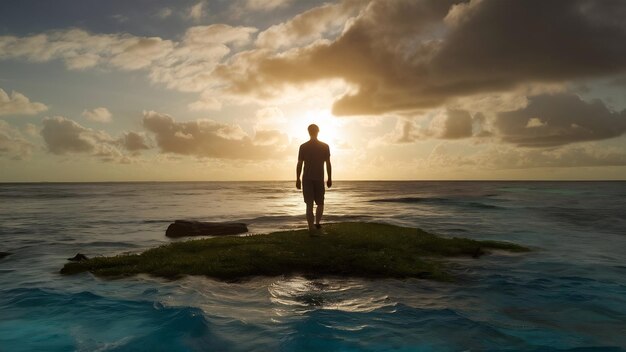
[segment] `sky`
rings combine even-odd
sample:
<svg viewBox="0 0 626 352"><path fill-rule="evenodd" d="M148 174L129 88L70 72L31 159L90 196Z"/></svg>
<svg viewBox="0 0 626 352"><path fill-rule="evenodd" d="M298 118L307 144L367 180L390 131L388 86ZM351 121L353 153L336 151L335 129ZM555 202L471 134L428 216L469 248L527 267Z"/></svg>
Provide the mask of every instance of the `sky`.
<svg viewBox="0 0 626 352"><path fill-rule="evenodd" d="M0 182L294 180L298 146L308 140L306 126L315 122L320 128L319 138L330 145L335 180L551 180L626 179L626 2L621 0L454 0L349 0L333 1L301 0L136 0L3 0L0 4Z"/></svg>

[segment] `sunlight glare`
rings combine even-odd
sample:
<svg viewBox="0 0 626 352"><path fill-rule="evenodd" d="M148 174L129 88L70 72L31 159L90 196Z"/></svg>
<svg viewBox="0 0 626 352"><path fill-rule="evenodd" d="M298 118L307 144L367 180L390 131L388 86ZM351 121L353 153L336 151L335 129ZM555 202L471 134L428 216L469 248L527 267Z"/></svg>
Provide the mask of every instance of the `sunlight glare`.
<svg viewBox="0 0 626 352"><path fill-rule="evenodd" d="M309 139L307 128L310 124L316 124L320 127L319 139L329 145L332 151L344 141L340 140L345 136L342 132L343 125L342 121L333 115L329 109L316 109L314 110L307 110L304 115L297 118L291 118L288 133L291 139L298 143L303 143Z"/></svg>

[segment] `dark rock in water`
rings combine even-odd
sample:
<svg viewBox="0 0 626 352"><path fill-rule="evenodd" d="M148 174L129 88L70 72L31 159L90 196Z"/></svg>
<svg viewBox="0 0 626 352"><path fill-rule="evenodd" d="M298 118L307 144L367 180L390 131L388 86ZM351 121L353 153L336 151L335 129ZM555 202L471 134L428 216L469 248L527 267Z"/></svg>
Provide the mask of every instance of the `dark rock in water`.
<svg viewBox="0 0 626 352"><path fill-rule="evenodd" d="M5 252L0 252L0 259L1 259L7 256L12 254L13 253Z"/></svg>
<svg viewBox="0 0 626 352"><path fill-rule="evenodd" d="M175 222L169 225L166 231L166 236L175 238L189 236L209 236L228 235L239 234L248 232L248 229L245 223L225 222L202 222L196 221L176 220Z"/></svg>
<svg viewBox="0 0 626 352"><path fill-rule="evenodd" d="M85 255L80 253L77 253L74 257L70 258L67 259L70 261L74 261L78 262L90 259Z"/></svg>

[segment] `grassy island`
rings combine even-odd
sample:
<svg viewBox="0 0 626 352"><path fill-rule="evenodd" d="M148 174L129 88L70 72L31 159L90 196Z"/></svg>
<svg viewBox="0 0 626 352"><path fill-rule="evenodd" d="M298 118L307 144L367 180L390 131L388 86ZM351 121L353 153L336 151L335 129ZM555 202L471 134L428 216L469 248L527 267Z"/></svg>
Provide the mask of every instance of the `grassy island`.
<svg viewBox="0 0 626 352"><path fill-rule="evenodd" d="M88 271L98 276L113 277L133 275L143 273L172 279L187 275L202 275L223 280L235 280L253 276L274 276L286 274L323 275L336 275L362 277L414 277L449 281L451 277L445 269L444 257L470 256L477 257L493 249L515 252L526 252L527 248L511 243L491 241L479 241L463 238L445 238L417 229L374 223L335 223L324 225L325 235L311 238L306 230L284 231L261 235L237 237L232 236L200 239L171 243L137 254L125 254L109 257L96 257L79 262L66 264L61 270L61 274L72 274Z"/></svg>

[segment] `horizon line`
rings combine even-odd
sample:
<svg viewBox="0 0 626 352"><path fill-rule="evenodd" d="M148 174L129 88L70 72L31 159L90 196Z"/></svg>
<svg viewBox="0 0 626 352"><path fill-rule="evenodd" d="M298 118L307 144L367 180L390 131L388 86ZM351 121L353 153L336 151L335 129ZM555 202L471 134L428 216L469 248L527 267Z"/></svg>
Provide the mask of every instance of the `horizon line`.
<svg viewBox="0 0 626 352"><path fill-rule="evenodd" d="M333 179L333 182L626 182L626 179L338 179ZM211 182L218 183L273 182L295 182L295 180L107 180L105 181L0 181L0 184L57 184L80 183L85 184L108 183L200 183Z"/></svg>

